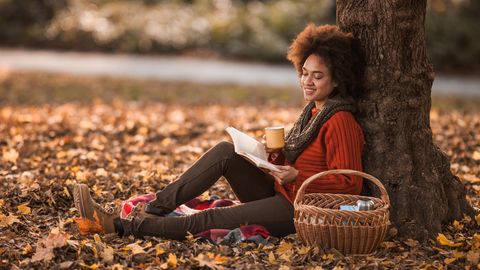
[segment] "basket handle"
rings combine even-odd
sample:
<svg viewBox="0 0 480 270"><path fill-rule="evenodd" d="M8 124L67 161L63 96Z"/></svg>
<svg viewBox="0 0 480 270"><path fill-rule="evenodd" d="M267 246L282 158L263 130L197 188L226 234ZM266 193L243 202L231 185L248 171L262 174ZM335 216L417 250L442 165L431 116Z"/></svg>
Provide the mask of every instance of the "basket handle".
<svg viewBox="0 0 480 270"><path fill-rule="evenodd" d="M306 188L310 183L319 178L327 175L338 174L351 174L363 177L373 182L379 189L381 193L380 199L388 205L390 204L389 196L384 186L380 180L369 174L362 172L354 170L346 169L337 169L331 170L321 172L314 175L305 180L298 191L293 205L297 205L297 201L299 201L303 199Z"/></svg>

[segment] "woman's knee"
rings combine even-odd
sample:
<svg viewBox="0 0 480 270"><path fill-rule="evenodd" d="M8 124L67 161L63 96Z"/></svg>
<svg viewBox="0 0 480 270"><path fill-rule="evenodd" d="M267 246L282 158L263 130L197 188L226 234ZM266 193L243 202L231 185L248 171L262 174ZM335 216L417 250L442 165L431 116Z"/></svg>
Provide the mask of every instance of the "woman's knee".
<svg viewBox="0 0 480 270"><path fill-rule="evenodd" d="M218 154L218 155L230 157L233 155L234 151L234 147L232 143L225 141L223 141L218 143L210 150L212 151Z"/></svg>

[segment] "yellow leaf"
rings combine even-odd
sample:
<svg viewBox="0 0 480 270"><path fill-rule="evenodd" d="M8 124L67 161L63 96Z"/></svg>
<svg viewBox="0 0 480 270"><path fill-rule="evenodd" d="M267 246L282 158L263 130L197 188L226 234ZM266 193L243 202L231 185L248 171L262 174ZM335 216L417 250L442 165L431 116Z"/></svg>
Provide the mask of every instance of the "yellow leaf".
<svg viewBox="0 0 480 270"><path fill-rule="evenodd" d="M270 252L268 256L268 260L270 264L276 265L277 264L275 256L273 252Z"/></svg>
<svg viewBox="0 0 480 270"><path fill-rule="evenodd" d="M322 260L333 260L335 257L335 255L331 253L327 254L325 254L322 256Z"/></svg>
<svg viewBox="0 0 480 270"><path fill-rule="evenodd" d="M450 264L456 260L456 258L446 258L444 261L444 262L446 265Z"/></svg>
<svg viewBox="0 0 480 270"><path fill-rule="evenodd" d="M18 206L17 207L18 211L19 211L24 214L30 214L31 212L31 208L27 206L28 204L29 203L25 203L23 204L22 204Z"/></svg>
<svg viewBox="0 0 480 270"><path fill-rule="evenodd" d="M293 249L293 245L292 243L282 242L277 249L276 253L278 254L282 254L288 251L292 251Z"/></svg>
<svg viewBox="0 0 480 270"><path fill-rule="evenodd" d="M479 214L475 216L475 221L476 219L477 225L479 225L480 227L480 214Z"/></svg>
<svg viewBox="0 0 480 270"><path fill-rule="evenodd" d="M156 256L159 256L165 253L165 250L161 247L157 245L155 249L156 251Z"/></svg>
<svg viewBox="0 0 480 270"><path fill-rule="evenodd" d="M344 268L340 266L336 266L332 269L335 270L344 270Z"/></svg>
<svg viewBox="0 0 480 270"><path fill-rule="evenodd" d="M472 249L480 249L480 234L477 233L476 232L472 238Z"/></svg>
<svg viewBox="0 0 480 270"><path fill-rule="evenodd" d="M174 267L172 268L176 268L177 264L177 258L175 254L171 253L169 253L167 262L169 266Z"/></svg>
<svg viewBox="0 0 480 270"><path fill-rule="evenodd" d="M18 152L14 149L11 149L7 151L3 151L3 158L2 156L3 161L8 162L10 162L15 164L19 156Z"/></svg>
<svg viewBox="0 0 480 270"><path fill-rule="evenodd" d="M437 237L437 241L440 245L453 247L457 247L462 246L462 243L455 243L449 240L444 234L440 233L439 233Z"/></svg>
<svg viewBox="0 0 480 270"><path fill-rule="evenodd" d="M311 249L312 248L308 246L304 246L298 249L298 254L303 255L309 253Z"/></svg>
<svg viewBox="0 0 480 270"><path fill-rule="evenodd" d="M33 250L32 246L29 244L27 244L23 249L22 254L25 255L29 253Z"/></svg>
<svg viewBox="0 0 480 270"><path fill-rule="evenodd" d="M452 224L455 229L455 230L459 231L463 229L464 225L458 221L456 220L454 220Z"/></svg>
<svg viewBox="0 0 480 270"><path fill-rule="evenodd" d="M98 266L98 265L94 263L95 264L90 265L82 264L80 264L81 266L92 270L96 270Z"/></svg>
<svg viewBox="0 0 480 270"><path fill-rule="evenodd" d="M381 246L387 249L393 248L398 246L397 245L397 244L393 242L387 241L385 241L381 243Z"/></svg>
<svg viewBox="0 0 480 270"><path fill-rule="evenodd" d="M206 201L210 199L209 191L208 190L204 192L203 192L198 198L204 201Z"/></svg>
<svg viewBox="0 0 480 270"><path fill-rule="evenodd" d="M4 203L4 199L0 199L0 207L3 207Z"/></svg>

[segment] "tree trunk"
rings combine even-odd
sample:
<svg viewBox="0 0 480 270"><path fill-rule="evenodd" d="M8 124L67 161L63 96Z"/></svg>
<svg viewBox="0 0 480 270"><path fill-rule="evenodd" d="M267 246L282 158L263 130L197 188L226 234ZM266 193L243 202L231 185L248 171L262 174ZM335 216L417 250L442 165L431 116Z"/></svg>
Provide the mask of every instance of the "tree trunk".
<svg viewBox="0 0 480 270"><path fill-rule="evenodd" d="M466 190L457 177L451 174L449 158L433 143L429 116L431 105L431 88L434 76L433 68L426 53L424 24L426 9L426 0L337 0L337 22L342 31L351 32L360 40L366 63L364 92L358 100L359 111L357 118L364 130L366 141L365 153L363 158L365 171L379 178L387 188L392 205L390 218L401 236L423 239L434 236L441 230L441 225L456 219L461 219L464 213L472 214L473 210L466 200Z"/></svg>

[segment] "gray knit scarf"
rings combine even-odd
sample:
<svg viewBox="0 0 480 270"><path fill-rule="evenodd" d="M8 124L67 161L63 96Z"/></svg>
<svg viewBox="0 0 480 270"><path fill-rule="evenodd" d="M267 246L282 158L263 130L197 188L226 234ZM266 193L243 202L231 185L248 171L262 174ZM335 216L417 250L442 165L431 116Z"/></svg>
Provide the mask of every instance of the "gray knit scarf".
<svg viewBox="0 0 480 270"><path fill-rule="evenodd" d="M314 101L309 102L304 108L298 119L297 119L292 128L286 137L285 145L283 149L283 153L286 158L292 165L307 146L315 139L324 123L337 112L342 111L348 111L353 113L355 110L355 106L352 98L344 98L337 94L336 96L327 99L322 110L315 115L313 119L310 120L312 112L311 112L315 105Z"/></svg>

